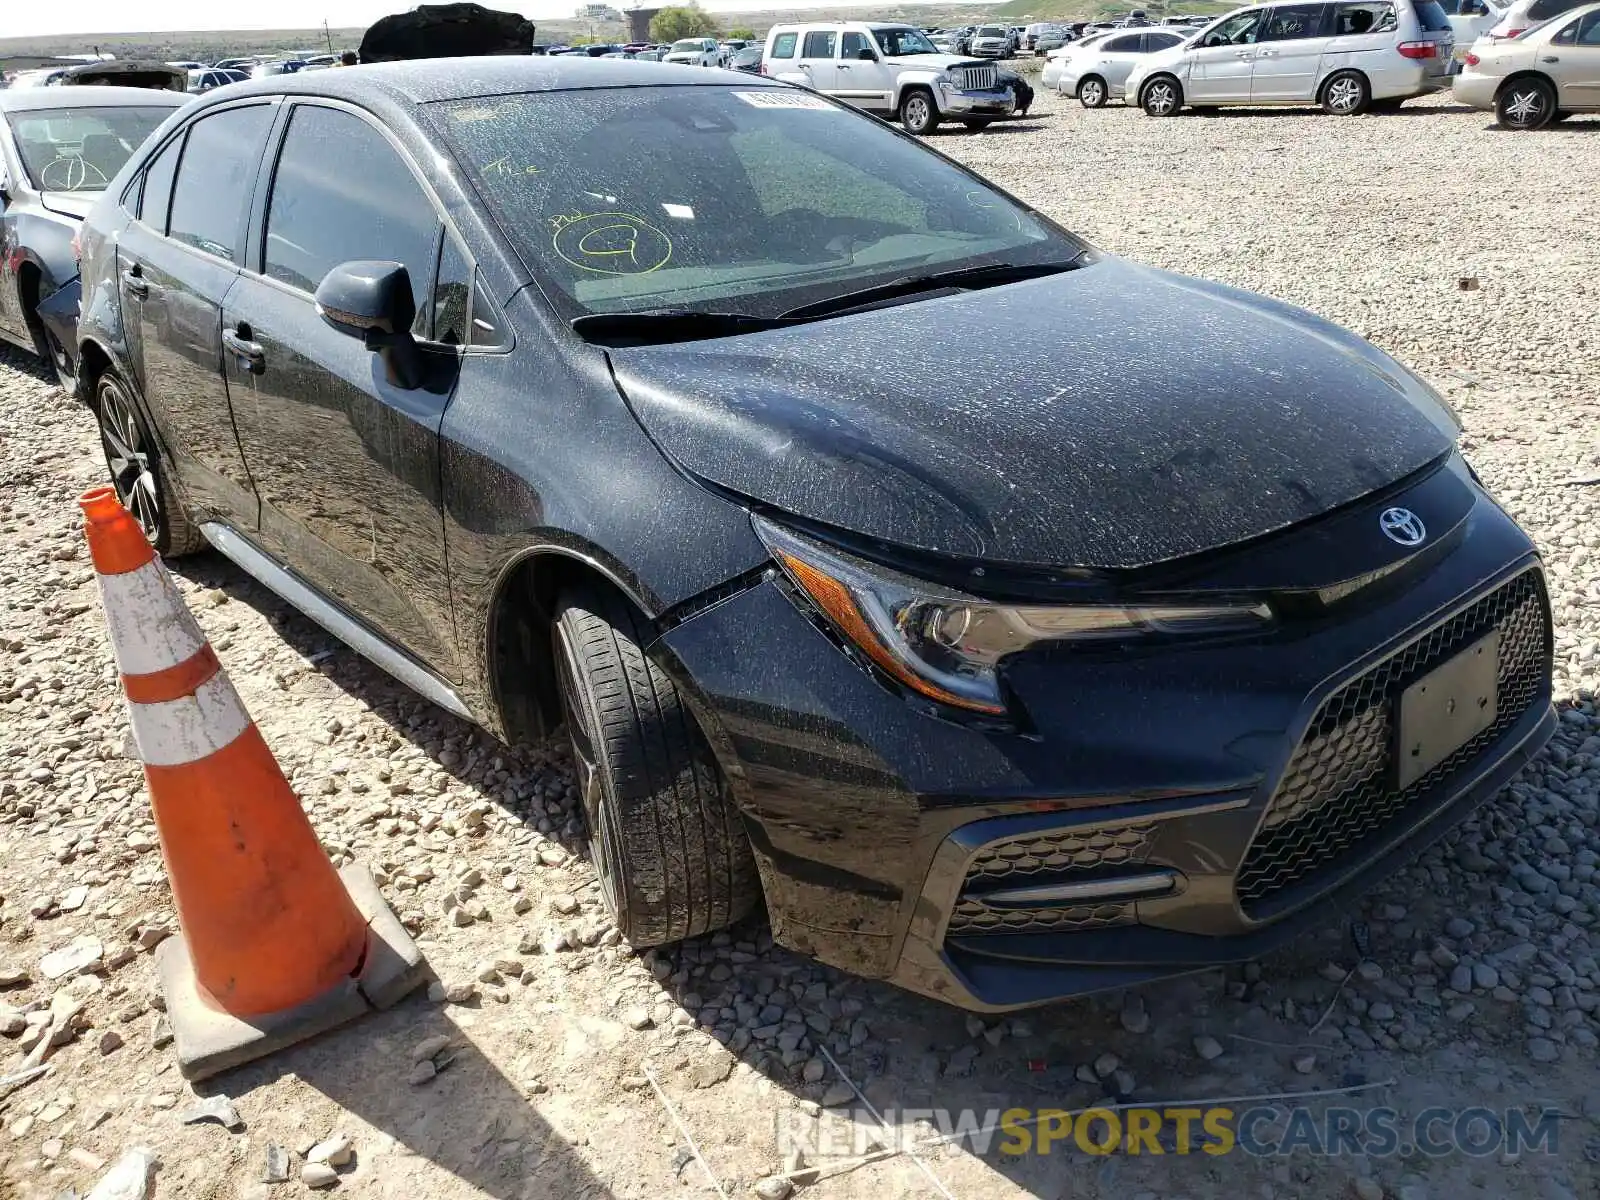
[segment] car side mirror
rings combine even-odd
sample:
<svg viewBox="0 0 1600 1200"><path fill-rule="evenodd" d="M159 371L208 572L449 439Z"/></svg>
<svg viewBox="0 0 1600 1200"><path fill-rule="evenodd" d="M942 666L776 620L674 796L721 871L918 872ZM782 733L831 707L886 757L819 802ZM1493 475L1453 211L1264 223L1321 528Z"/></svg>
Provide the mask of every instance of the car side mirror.
<svg viewBox="0 0 1600 1200"><path fill-rule="evenodd" d="M870 48L862 47L857 52L857 59L863 61L876 61L876 56Z"/></svg>
<svg viewBox="0 0 1600 1200"><path fill-rule="evenodd" d="M390 383L409 390L420 386L422 379L421 355L411 331L416 312L408 268L397 262L355 259L332 268L319 285L314 296L319 316L332 328L348 336L361 339L366 348L383 356Z"/></svg>

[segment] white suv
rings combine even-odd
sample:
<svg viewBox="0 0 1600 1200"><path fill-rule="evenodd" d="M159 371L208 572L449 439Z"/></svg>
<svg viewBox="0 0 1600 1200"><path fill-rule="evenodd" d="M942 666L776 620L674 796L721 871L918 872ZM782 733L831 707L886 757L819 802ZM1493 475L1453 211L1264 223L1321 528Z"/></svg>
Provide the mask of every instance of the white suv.
<svg viewBox="0 0 1600 1200"><path fill-rule="evenodd" d="M716 40L709 38L692 38L678 40L672 44L663 61L670 63L708 67L716 67L721 65L723 60L722 52Z"/></svg>
<svg viewBox="0 0 1600 1200"><path fill-rule="evenodd" d="M881 116L898 118L910 134L929 134L942 120L959 120L970 129L978 130L1013 111L1013 92L998 85L995 64L940 52L920 29L905 24L840 22L775 25L770 29L763 53L762 74L809 88Z"/></svg>

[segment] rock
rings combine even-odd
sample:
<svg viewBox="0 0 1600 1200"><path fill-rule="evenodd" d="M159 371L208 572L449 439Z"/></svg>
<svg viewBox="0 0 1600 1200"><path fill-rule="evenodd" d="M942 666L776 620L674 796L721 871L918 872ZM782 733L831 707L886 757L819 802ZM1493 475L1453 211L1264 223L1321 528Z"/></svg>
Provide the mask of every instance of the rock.
<svg viewBox="0 0 1600 1200"><path fill-rule="evenodd" d="M338 1172L331 1166L322 1162L308 1162L301 1167L301 1180L308 1188L317 1189L333 1186L338 1180Z"/></svg>
<svg viewBox="0 0 1600 1200"><path fill-rule="evenodd" d="M731 1054L719 1046L715 1046L704 1055L689 1072L689 1077L693 1087L700 1089L712 1087L726 1080L732 1071L735 1060Z"/></svg>
<svg viewBox="0 0 1600 1200"><path fill-rule="evenodd" d="M342 1133L335 1133L325 1140L315 1145L306 1155L307 1163L325 1163L334 1167L345 1165L351 1159L353 1150L350 1138Z"/></svg>
<svg viewBox="0 0 1600 1200"><path fill-rule="evenodd" d="M1395 1017L1395 1011L1392 1006L1385 1002L1381 1001L1373 1003L1370 1007L1368 1015L1375 1021L1384 1022L1392 1021Z"/></svg>
<svg viewBox="0 0 1600 1200"><path fill-rule="evenodd" d="M412 1050L411 1058L413 1063L420 1063L434 1058L442 1051L450 1047L452 1040L449 1035L440 1034L428 1037L419 1042Z"/></svg>
<svg viewBox="0 0 1600 1200"><path fill-rule="evenodd" d="M124 1043L122 1036L114 1030L104 1031L98 1041L99 1052L103 1055L107 1055L122 1047Z"/></svg>
<svg viewBox="0 0 1600 1200"><path fill-rule="evenodd" d="M1134 1034L1142 1034L1148 1031L1150 1024L1150 1018L1142 998L1136 994L1130 993L1125 999L1120 1012L1120 1023L1125 1030Z"/></svg>
<svg viewBox="0 0 1600 1200"><path fill-rule="evenodd" d="M1483 990L1492 990L1499 986L1500 980L1498 971L1490 964L1480 962L1473 964L1472 971L1475 986Z"/></svg>
<svg viewBox="0 0 1600 1200"><path fill-rule="evenodd" d="M221 1094L203 1099L183 1112L179 1118L182 1123L191 1124L209 1120L213 1120L230 1130L237 1130L243 1127L244 1123L232 1102L227 1096Z"/></svg>
<svg viewBox="0 0 1600 1200"><path fill-rule="evenodd" d="M558 846L548 845L540 849L538 856L540 862L545 866L556 867L561 865L567 861L568 854Z"/></svg>
<svg viewBox="0 0 1600 1200"><path fill-rule="evenodd" d="M500 982L502 976L493 960L482 960L474 966L474 976L479 983L494 984Z"/></svg>
<svg viewBox="0 0 1600 1200"><path fill-rule="evenodd" d="M965 1027L967 1035L972 1038L981 1037L985 1030L985 1023L979 1016L970 1015L965 1018Z"/></svg>
<svg viewBox="0 0 1600 1200"><path fill-rule="evenodd" d="M1527 1052L1533 1061L1541 1063L1552 1063L1558 1061L1561 1057L1561 1051L1558 1045L1549 1039L1541 1037L1532 1037L1527 1044Z"/></svg>
<svg viewBox="0 0 1600 1200"><path fill-rule="evenodd" d="M785 1200L792 1195L794 1188L792 1181L785 1177L777 1176L762 1179L756 1182L751 1190L761 1200Z"/></svg>
<svg viewBox="0 0 1600 1200"><path fill-rule="evenodd" d="M1450 977L1449 985L1452 990L1464 995L1470 992L1473 986L1473 974L1470 965L1461 962L1454 968Z"/></svg>
<svg viewBox="0 0 1600 1200"><path fill-rule="evenodd" d="M1384 1200L1384 1188L1373 1179L1366 1177L1359 1177L1353 1181L1352 1190L1357 1200Z"/></svg>
<svg viewBox="0 0 1600 1200"><path fill-rule="evenodd" d="M580 904L576 897L565 893L560 893L551 898L550 907L557 914L567 916L575 914L580 911Z"/></svg>
<svg viewBox="0 0 1600 1200"><path fill-rule="evenodd" d="M14 964L0 963L0 989L15 987L25 984L29 981L29 973L23 968Z"/></svg>
<svg viewBox="0 0 1600 1200"><path fill-rule="evenodd" d="M802 1071L802 1078L805 1083L812 1084L820 1082L827 1073L827 1066L821 1058L813 1058L807 1061Z"/></svg>
<svg viewBox="0 0 1600 1200"><path fill-rule="evenodd" d="M53 980L82 973L99 965L104 953L103 945L97 937L84 936L76 939L67 946L45 955L40 961L39 969L46 978Z"/></svg>
<svg viewBox="0 0 1600 1200"><path fill-rule="evenodd" d="M1221 1056L1224 1052L1222 1045L1214 1038L1208 1035L1202 1035L1194 1038L1193 1045L1196 1052L1204 1061L1211 1061Z"/></svg>
<svg viewBox="0 0 1600 1200"><path fill-rule="evenodd" d="M1104 1079L1113 1074L1120 1064L1120 1060L1114 1053L1106 1052L1101 1055L1094 1061L1092 1069L1097 1079Z"/></svg>
<svg viewBox="0 0 1600 1200"><path fill-rule="evenodd" d="M1302 1074L1310 1074L1315 1068L1317 1060L1314 1053L1308 1052L1295 1056L1291 1061L1291 1065L1296 1072Z"/></svg>
<svg viewBox="0 0 1600 1200"><path fill-rule="evenodd" d="M850 1103L856 1098L853 1088L846 1082L839 1080L829 1085L822 1094L820 1102L823 1107L839 1107Z"/></svg>
<svg viewBox="0 0 1600 1200"><path fill-rule="evenodd" d="M87 886L78 885L69 889L63 897L59 906L62 912L74 912L82 908L87 901L91 890Z"/></svg>
<svg viewBox="0 0 1600 1200"><path fill-rule="evenodd" d="M259 1181L269 1184L288 1182L291 1163L289 1152L278 1144L268 1143L265 1149L264 1169Z"/></svg>
<svg viewBox="0 0 1600 1200"><path fill-rule="evenodd" d="M468 1003L479 995L476 982L457 980L448 982L435 980L428 987L428 998L434 1002L460 1005Z"/></svg>
<svg viewBox="0 0 1600 1200"><path fill-rule="evenodd" d="M1445 932L1449 937L1459 940L1469 938L1477 930L1473 922L1458 916L1450 919L1445 926Z"/></svg>
<svg viewBox="0 0 1600 1200"><path fill-rule="evenodd" d="M650 1012L642 1006L635 1006L626 1011L623 1019L630 1029L641 1031L649 1029L654 1025L654 1020Z"/></svg>
<svg viewBox="0 0 1600 1200"><path fill-rule="evenodd" d="M159 1161L153 1151L142 1147L134 1147L119 1158L89 1193L85 1200L147 1200L150 1194L153 1172Z"/></svg>
<svg viewBox="0 0 1600 1200"><path fill-rule="evenodd" d="M978 1046L969 1044L958 1049L950 1055L943 1072L946 1077L958 1077L970 1074L975 1060L978 1055Z"/></svg>
<svg viewBox="0 0 1600 1200"><path fill-rule="evenodd" d="M408 1076L408 1085L415 1087L428 1083L436 1077L438 1070L434 1062L430 1059L423 1059L412 1066Z"/></svg>

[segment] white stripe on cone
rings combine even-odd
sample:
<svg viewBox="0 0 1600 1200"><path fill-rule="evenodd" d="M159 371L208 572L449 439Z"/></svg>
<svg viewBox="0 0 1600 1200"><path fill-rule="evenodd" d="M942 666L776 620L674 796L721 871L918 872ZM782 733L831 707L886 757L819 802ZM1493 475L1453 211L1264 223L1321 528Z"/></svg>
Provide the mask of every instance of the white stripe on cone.
<svg viewBox="0 0 1600 1200"><path fill-rule="evenodd" d="M205 644L204 636L158 558L133 571L119 574L97 576L114 652L120 672L129 675L145 674L170 668L188 660Z"/></svg>
<svg viewBox="0 0 1600 1200"><path fill-rule="evenodd" d="M142 761L148 765L175 766L196 762L231 744L250 725L250 719L239 697L225 674L219 672L189 696L170 702L128 705L134 738Z"/></svg>

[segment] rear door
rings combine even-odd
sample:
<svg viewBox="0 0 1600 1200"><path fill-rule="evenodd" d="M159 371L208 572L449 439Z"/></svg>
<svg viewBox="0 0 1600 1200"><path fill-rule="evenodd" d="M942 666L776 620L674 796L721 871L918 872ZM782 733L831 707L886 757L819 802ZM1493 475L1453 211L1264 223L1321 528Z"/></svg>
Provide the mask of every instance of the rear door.
<svg viewBox="0 0 1600 1200"><path fill-rule="evenodd" d="M1269 11L1257 42L1252 78L1251 99L1263 101L1313 101L1316 97L1321 59L1329 42L1328 5L1321 3L1278 4Z"/></svg>
<svg viewBox="0 0 1600 1200"><path fill-rule="evenodd" d="M1540 54L1540 65L1556 83L1558 91L1558 107L1564 109L1600 109L1600 10L1590 12L1570 23L1554 37Z"/></svg>
<svg viewBox="0 0 1600 1200"><path fill-rule="evenodd" d="M233 428L223 371L219 313L242 260L248 206L276 108L273 102L256 100L209 112L169 140L145 169L138 216L120 235L117 250L121 306L138 386L194 507L225 515L229 521L251 529L257 521L256 493Z"/></svg>
<svg viewBox="0 0 1600 1200"><path fill-rule="evenodd" d="M249 262L222 313L222 331L230 346L227 370L240 442L261 498L261 545L357 618L446 677L456 678L455 642L448 597L440 492L438 429L455 385L472 269L457 237L448 231L434 198L397 142L358 110L326 101L297 102L290 111L267 193L259 204ZM312 294L329 271L344 262L363 259L400 262L410 273L418 314L413 328L430 366L427 385L409 390L389 381L381 357L320 319Z"/></svg>
<svg viewBox="0 0 1600 1200"><path fill-rule="evenodd" d="M893 72L881 62L878 49L865 32L846 30L841 33L833 94L838 98L867 110L886 111L892 106Z"/></svg>
<svg viewBox="0 0 1600 1200"><path fill-rule="evenodd" d="M809 86L818 91L832 94L836 88L837 72L835 55L839 39L837 30L832 28L810 27L803 32L800 54L797 66Z"/></svg>
<svg viewBox="0 0 1600 1200"><path fill-rule="evenodd" d="M1246 101L1250 99L1256 42L1266 10L1255 7L1233 14L1210 29L1189 51L1191 67L1189 78L1184 86L1186 100L1192 104Z"/></svg>

